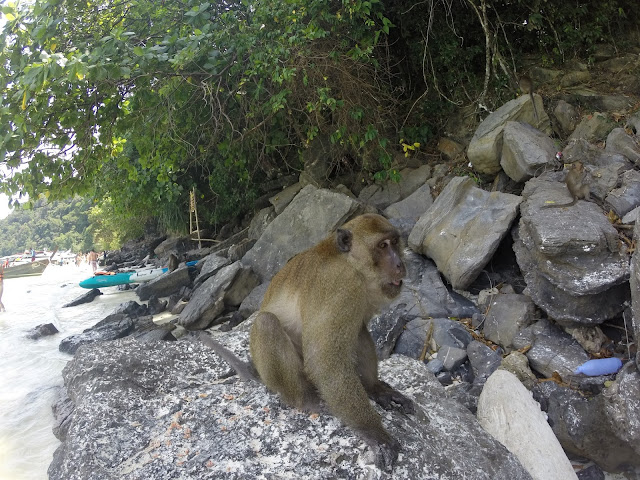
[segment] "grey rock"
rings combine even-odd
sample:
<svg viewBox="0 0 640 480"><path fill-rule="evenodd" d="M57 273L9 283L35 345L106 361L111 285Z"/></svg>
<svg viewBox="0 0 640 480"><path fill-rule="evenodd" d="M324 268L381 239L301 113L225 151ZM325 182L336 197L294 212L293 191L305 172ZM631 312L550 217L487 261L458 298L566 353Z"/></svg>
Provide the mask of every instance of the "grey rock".
<svg viewBox="0 0 640 480"><path fill-rule="evenodd" d="M45 336L50 336L60 332L51 322L46 324L42 324L35 327L27 332L26 337L33 340L36 340Z"/></svg>
<svg viewBox="0 0 640 480"><path fill-rule="evenodd" d="M204 258L201 264L200 272L193 282L194 289L198 287L221 269L226 266L232 263L228 258L215 254L211 254Z"/></svg>
<svg viewBox="0 0 640 480"><path fill-rule="evenodd" d="M152 250L159 258L167 257L169 253L188 250L192 242L188 236L182 236L180 237L170 237L163 241Z"/></svg>
<svg viewBox="0 0 640 480"><path fill-rule="evenodd" d="M523 353L516 351L512 352L503 359L499 368L506 370L514 374L527 389L531 390L537 384L537 378L529 367L529 363L527 358Z"/></svg>
<svg viewBox="0 0 640 480"><path fill-rule="evenodd" d="M236 262L221 269L212 277L207 280L193 292L193 295L180 314L179 324L189 330L197 330L206 328L217 316L223 312L226 306L238 306L244 298L258 283L255 274L240 262Z"/></svg>
<svg viewBox="0 0 640 480"><path fill-rule="evenodd" d="M428 165L424 165L416 169L406 168L400 171L400 182L388 181L382 184L373 184L366 187L360 192L359 200L374 206L379 209L384 210L392 204L396 203L406 198L413 193L424 184L431 174L431 167Z"/></svg>
<svg viewBox="0 0 640 480"><path fill-rule="evenodd" d="M179 291L182 287L190 285L193 282L190 276L189 267L183 265L172 272L167 272L148 282L141 284L135 291L140 300L148 300L151 296L162 297L169 296Z"/></svg>
<svg viewBox="0 0 640 480"><path fill-rule="evenodd" d="M375 469L367 445L331 415L324 413L314 415L287 407L261 385L253 382L239 382L215 353L198 343L187 341L140 344L131 338L80 350L63 372L66 388L75 408L65 439L56 451L48 472L51 480L69 480L163 478L197 478L203 480L218 478L392 478L391 474ZM394 476L432 480L457 479L461 475L474 480L530 480L529 476L513 455L483 431L471 413L456 402L447 399L443 388L423 365L406 358L395 356L379 365L382 378L414 399L420 414L407 416L393 410L383 413L383 423L401 443L401 454L394 467ZM241 344L246 348L246 334Z"/></svg>
<svg viewBox="0 0 640 480"><path fill-rule="evenodd" d="M548 134L551 133L551 128L549 118L545 111L542 99L538 94L534 94L534 99L538 116L537 123L529 95L523 95L506 103L483 120L476 130L469 144L467 155L475 170L482 174L495 175L500 171L500 158L502 150L504 125L509 121L525 122Z"/></svg>
<svg viewBox="0 0 640 480"><path fill-rule="evenodd" d="M626 363L618 373L614 382L602 392L604 399L604 411L612 432L616 438L633 448L635 455L635 459L628 462L637 467L640 467L640 373L634 361Z"/></svg>
<svg viewBox="0 0 640 480"><path fill-rule="evenodd" d="M168 300L159 300L156 296L152 296L149 300L147 305L148 309L148 315L156 315L162 312L166 309L168 304Z"/></svg>
<svg viewBox="0 0 640 480"><path fill-rule="evenodd" d="M532 398L530 393L513 374L503 370L498 370L488 379L479 398L477 416L480 423L487 431L516 455L535 480L578 480L571 464L543 414L538 403Z"/></svg>
<svg viewBox="0 0 640 480"><path fill-rule="evenodd" d="M604 140L610 132L615 126L608 118L605 114L597 112L592 115L583 118L576 128L567 140L570 141L577 139L581 139L593 143Z"/></svg>
<svg viewBox="0 0 640 480"><path fill-rule="evenodd" d="M606 150L611 152L620 154L631 161L636 164L640 164L640 145L638 137L629 135L623 128L614 128L607 137L606 142Z"/></svg>
<svg viewBox="0 0 640 480"><path fill-rule="evenodd" d="M61 386L56 387L56 392L54 400L52 404L52 411L54 419L53 433L59 440L63 440L66 436L73 414L75 407L75 405L69 397L65 388Z"/></svg>
<svg viewBox="0 0 640 480"><path fill-rule="evenodd" d="M269 285L269 282L258 285L252 290L244 299L240 305L239 312L242 314L244 318L248 318L252 314L260 309L264 296Z"/></svg>
<svg viewBox="0 0 640 480"><path fill-rule="evenodd" d="M156 324L151 316L146 316L135 319L135 331L130 335L140 343L160 341L174 341L175 339L171 332L175 330L176 326L171 323L165 323L161 325Z"/></svg>
<svg viewBox="0 0 640 480"><path fill-rule="evenodd" d="M112 340L124 337L133 332L135 325L133 320L129 317L122 314L112 314L102 320L92 327L79 334L72 335L63 339L60 343L59 350L64 353L75 354L79 347L83 345Z"/></svg>
<svg viewBox="0 0 640 480"><path fill-rule="evenodd" d="M430 192L430 187L426 184L424 184L406 198L387 207L383 212L386 217L390 219L407 219L415 224L422 214L430 207L433 202L432 196Z"/></svg>
<svg viewBox="0 0 640 480"><path fill-rule="evenodd" d="M409 317L405 314L406 304L395 304L386 308L385 311L375 316L369 323L368 327L372 336L376 348L377 358L381 360L389 358L396 345L397 340L404 329Z"/></svg>
<svg viewBox="0 0 640 480"><path fill-rule="evenodd" d="M252 240L258 240L266 228L276 216L274 207L268 207L262 209L255 214L251 221L248 232L248 238Z"/></svg>
<svg viewBox="0 0 640 480"><path fill-rule="evenodd" d="M513 341L514 348L519 349L530 347L526 354L532 368L547 378L551 377L556 371L566 383L576 379L574 373L575 369L590 358L579 344L569 335L545 319L543 319L520 331Z"/></svg>
<svg viewBox="0 0 640 480"><path fill-rule="evenodd" d="M612 190L606 198L606 202L613 207L617 215L621 217L640 205L640 172L634 170L630 170L623 173L622 178L622 185L618 188Z"/></svg>
<svg viewBox="0 0 640 480"><path fill-rule="evenodd" d="M470 285L491 258L501 240L507 233L517 213L521 198L514 195L497 192L489 192L479 189L470 177L455 177L444 189L429 209L419 220L409 236L409 246L415 251L423 254L434 260L439 269L455 289L464 289Z"/></svg>
<svg viewBox="0 0 640 480"><path fill-rule="evenodd" d="M567 135L571 133L576 127L578 118L578 112L572 105L563 100L559 100L553 112L554 115L564 134Z"/></svg>
<svg viewBox="0 0 640 480"><path fill-rule="evenodd" d="M474 383L484 384L491 374L500 367L502 360L502 350L500 349L494 350L487 345L474 339L467 347L467 355L474 374Z"/></svg>
<svg viewBox="0 0 640 480"><path fill-rule="evenodd" d="M275 214L278 215L283 212L286 207L290 204L293 199L300 191L304 187L304 183L299 182L285 188L280 192L273 196L269 200L274 208Z"/></svg>
<svg viewBox="0 0 640 480"><path fill-rule="evenodd" d="M120 314L134 318L139 316L148 315L148 309L147 305L142 304L142 305L132 300L123 303L116 307L112 313L113 314Z"/></svg>
<svg viewBox="0 0 640 480"><path fill-rule="evenodd" d="M460 366L467 358L467 346L472 340L471 334L458 322L444 318L417 318L407 323L396 344L395 353L418 359L426 348L426 353L437 352L437 356L443 363L445 369L451 371ZM431 334L429 343L426 342L429 333Z"/></svg>
<svg viewBox="0 0 640 480"><path fill-rule="evenodd" d="M301 191L284 211L270 223L254 246L243 258L243 262L259 275L263 282L270 280L284 265L294 255L313 246L321 240L330 232L343 224L356 209L357 205L354 200L344 195L335 193L308 185Z"/></svg>
<svg viewBox="0 0 640 480"><path fill-rule="evenodd" d="M230 262L234 262L242 259L245 254L253 247L256 241L247 238L234 245L229 248L227 256Z"/></svg>
<svg viewBox="0 0 640 480"><path fill-rule="evenodd" d="M483 327L483 333L486 338L499 345L508 351L511 349L513 337L522 329L526 327L535 321L535 306L532 301L527 295L512 294L498 294L492 300Z"/></svg>
<svg viewBox="0 0 640 480"><path fill-rule="evenodd" d="M609 418L605 412L605 400L603 394L588 396L572 388L564 387L553 382L543 382L535 386L533 391L536 399L543 405L548 417L548 421L565 451L592 460L607 471L615 472L629 470L633 466L638 464L639 456L634 445L616 436L612 430Z"/></svg>
<svg viewBox="0 0 640 480"><path fill-rule="evenodd" d="M634 337L636 339L640 339L640 255L637 249L635 250L631 258L630 267L630 283L631 297L632 321ZM640 241L640 222L635 222L633 238L638 245ZM636 364L640 370L640 348L636 356Z"/></svg>
<svg viewBox="0 0 640 480"><path fill-rule="evenodd" d="M102 295L102 293L99 289L95 288L81 295L72 301L68 303L63 305L62 308L70 307L92 302L97 296Z"/></svg>
<svg viewBox="0 0 640 480"><path fill-rule="evenodd" d="M596 204L581 200L571 207L547 209L541 207L549 200L564 204L571 199L559 173L546 173L527 182L523 191L524 201L520 207L521 217L518 228L513 230L514 248L520 269L524 275L527 286L525 293L552 318L565 326L596 325L619 314L629 297L628 279L629 271L627 256L620 249L619 235Z"/></svg>
<svg viewBox="0 0 640 480"><path fill-rule="evenodd" d="M557 150L553 141L544 133L526 123L509 121L505 123L503 134L503 146L500 164L506 174L516 182L524 182L534 176L538 175L553 164Z"/></svg>

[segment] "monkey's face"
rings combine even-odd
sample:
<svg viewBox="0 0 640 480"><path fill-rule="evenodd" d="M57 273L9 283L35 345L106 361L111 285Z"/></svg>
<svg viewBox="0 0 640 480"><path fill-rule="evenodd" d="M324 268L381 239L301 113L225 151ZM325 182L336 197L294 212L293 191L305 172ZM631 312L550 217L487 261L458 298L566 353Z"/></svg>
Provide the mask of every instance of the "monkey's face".
<svg viewBox="0 0 640 480"><path fill-rule="evenodd" d="M392 236L385 238L378 242L373 252L374 265L378 267L381 277L381 287L383 294L389 298L394 298L399 295L406 272L406 268L402 258L401 242L397 234Z"/></svg>

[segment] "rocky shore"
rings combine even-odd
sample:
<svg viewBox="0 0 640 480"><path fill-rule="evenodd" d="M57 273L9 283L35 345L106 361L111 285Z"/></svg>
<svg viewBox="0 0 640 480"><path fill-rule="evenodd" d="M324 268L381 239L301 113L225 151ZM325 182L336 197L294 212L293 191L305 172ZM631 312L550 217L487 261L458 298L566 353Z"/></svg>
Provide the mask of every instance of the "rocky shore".
<svg viewBox="0 0 640 480"><path fill-rule="evenodd" d="M325 187L323 165L309 165L297 181L271 197L271 204L226 238L200 249L190 238L159 238L131 245L107 257L107 268L133 267L151 261L163 266L172 252L183 262L177 269L136 288L140 302L125 304L88 331L62 340L59 349L74 355L63 372L65 386L53 408L58 423L53 432L62 442L49 469L49 479L371 478L596 480L613 471L636 479L640 466L640 360L636 340L640 334L640 258L635 248L640 234L640 113L630 114L618 125L613 120L639 102L637 96L582 94L578 92L547 104L535 93L536 113L528 94L510 101L484 119L465 149L448 138L441 143L445 163L403 166L400 183L373 184L353 193L343 186ZM287 407L258 383L241 381L224 361L188 332L205 329L241 357L247 359L249 328L271 278L293 255L313 245L356 214L380 211L405 234L408 275L401 295L370 324L381 363L381 378L417 402L416 415L378 409L385 425L403 447L392 474L378 470L366 445L327 412L306 413ZM560 209L543 206L571 202L562 165L579 161L586 167L591 198ZM454 174L464 154L477 173L496 179L483 189L474 178ZM586 361L618 358L622 367L608 370ZM170 312L161 323L152 319L160 312ZM184 264L197 259L195 268Z"/></svg>

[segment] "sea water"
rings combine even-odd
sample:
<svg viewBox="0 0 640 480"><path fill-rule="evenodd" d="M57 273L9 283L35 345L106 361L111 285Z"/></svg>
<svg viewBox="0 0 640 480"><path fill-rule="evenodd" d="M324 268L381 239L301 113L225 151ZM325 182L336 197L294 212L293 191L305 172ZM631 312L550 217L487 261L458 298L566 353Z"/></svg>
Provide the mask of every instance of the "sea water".
<svg viewBox="0 0 640 480"><path fill-rule="evenodd" d="M92 326L112 312L120 303L138 299L132 291L119 292L116 287L102 289L103 295L96 297L91 303L65 308L61 306L89 291L78 286L78 282L91 276L91 268L84 263L78 267L74 265L58 266L50 264L40 276L5 279L2 300L7 312L0 313L0 480L34 480L47 479L47 470L53 454L60 443L52 433L53 421L51 406L55 398L55 387L63 385L61 373L65 365L73 356L58 351L59 342L67 336L79 333ZM35 340L24 337L34 326L51 322L61 333Z"/></svg>

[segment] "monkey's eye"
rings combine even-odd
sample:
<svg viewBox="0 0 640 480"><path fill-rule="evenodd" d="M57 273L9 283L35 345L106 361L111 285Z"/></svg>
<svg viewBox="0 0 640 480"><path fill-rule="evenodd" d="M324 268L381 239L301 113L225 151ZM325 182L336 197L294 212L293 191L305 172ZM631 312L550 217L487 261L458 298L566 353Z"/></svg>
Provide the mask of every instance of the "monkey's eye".
<svg viewBox="0 0 640 480"><path fill-rule="evenodd" d="M387 248L388 244L388 241L387 242L386 240L382 242L377 246L381 249L383 249Z"/></svg>
<svg viewBox="0 0 640 480"><path fill-rule="evenodd" d="M398 238L393 238L391 241L392 245L394 245L394 246L398 244Z"/></svg>

